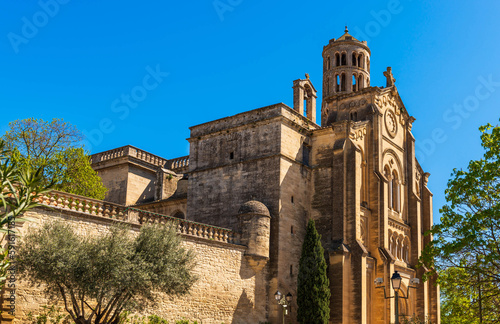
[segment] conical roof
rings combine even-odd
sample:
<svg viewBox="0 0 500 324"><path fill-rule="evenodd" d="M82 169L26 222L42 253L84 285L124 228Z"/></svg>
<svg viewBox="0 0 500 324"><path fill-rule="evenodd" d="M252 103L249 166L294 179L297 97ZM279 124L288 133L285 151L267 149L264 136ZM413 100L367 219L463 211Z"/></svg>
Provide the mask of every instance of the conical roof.
<svg viewBox="0 0 500 324"><path fill-rule="evenodd" d="M352 41L356 41L360 42L359 40L355 38L351 35L348 33L348 29L346 25L345 32L340 38L339 38L335 41L346 41L344 40Z"/></svg>
<svg viewBox="0 0 500 324"><path fill-rule="evenodd" d="M243 204L240 208L238 214L254 214L268 216L270 217L270 213L268 209L264 204L260 202L255 200L251 200Z"/></svg>

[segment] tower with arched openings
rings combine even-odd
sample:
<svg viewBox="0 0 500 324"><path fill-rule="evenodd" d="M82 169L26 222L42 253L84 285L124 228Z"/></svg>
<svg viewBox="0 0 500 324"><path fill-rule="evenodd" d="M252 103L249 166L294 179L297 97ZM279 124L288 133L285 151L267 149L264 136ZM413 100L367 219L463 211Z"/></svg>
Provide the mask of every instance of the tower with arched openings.
<svg viewBox="0 0 500 324"><path fill-rule="evenodd" d="M331 109L331 102L336 100L338 96L360 91L370 86L370 57L371 53L366 41L360 41L348 33L347 26L345 32L339 39L331 39L328 45L324 46L323 53L323 91L322 114L322 125L324 125L336 117L337 112Z"/></svg>

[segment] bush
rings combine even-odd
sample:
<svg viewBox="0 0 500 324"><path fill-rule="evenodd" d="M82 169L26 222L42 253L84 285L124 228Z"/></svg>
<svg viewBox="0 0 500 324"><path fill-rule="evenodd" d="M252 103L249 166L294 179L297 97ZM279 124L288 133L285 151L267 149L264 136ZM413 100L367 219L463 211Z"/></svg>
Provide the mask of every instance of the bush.
<svg viewBox="0 0 500 324"><path fill-rule="evenodd" d="M30 324L70 324L69 318L70 320L70 315L65 315L61 313L61 308L57 306L57 309L54 305L50 306L42 306L43 310L39 315L34 316L32 312L28 312L28 319Z"/></svg>

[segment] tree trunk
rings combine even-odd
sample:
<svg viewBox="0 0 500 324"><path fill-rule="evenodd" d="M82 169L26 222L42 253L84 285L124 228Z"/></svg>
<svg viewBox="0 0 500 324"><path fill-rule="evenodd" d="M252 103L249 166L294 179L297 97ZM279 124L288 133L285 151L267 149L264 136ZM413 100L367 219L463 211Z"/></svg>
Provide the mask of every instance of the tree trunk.
<svg viewBox="0 0 500 324"><path fill-rule="evenodd" d="M92 324L90 320L87 319L82 316L81 316L77 317L77 318L75 322L75 324Z"/></svg>

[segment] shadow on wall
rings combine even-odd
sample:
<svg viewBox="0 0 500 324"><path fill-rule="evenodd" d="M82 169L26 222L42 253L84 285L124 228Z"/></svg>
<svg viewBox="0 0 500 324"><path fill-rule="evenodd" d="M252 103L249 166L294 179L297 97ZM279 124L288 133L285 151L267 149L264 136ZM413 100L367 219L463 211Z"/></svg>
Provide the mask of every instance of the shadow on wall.
<svg viewBox="0 0 500 324"><path fill-rule="evenodd" d="M137 202L135 203L143 203L150 202L154 201L154 192L156 184L154 181L151 181L144 190L141 194Z"/></svg>
<svg viewBox="0 0 500 324"><path fill-rule="evenodd" d="M265 279L267 275L268 264L260 264L257 271L253 267L247 259L247 257L242 255L241 264L239 273L241 281L246 283L246 287L242 289L241 294L235 308L233 315L233 319L231 323L235 324L246 323L258 323L267 321L268 313L267 305L268 301Z"/></svg>
<svg viewBox="0 0 500 324"><path fill-rule="evenodd" d="M259 323L257 322L251 320L254 316L253 317L254 304L247 294L246 289L244 289L237 303L235 311L233 315L233 319L232 324L249 323Z"/></svg>

